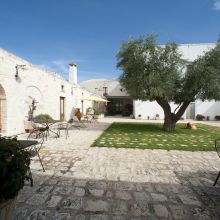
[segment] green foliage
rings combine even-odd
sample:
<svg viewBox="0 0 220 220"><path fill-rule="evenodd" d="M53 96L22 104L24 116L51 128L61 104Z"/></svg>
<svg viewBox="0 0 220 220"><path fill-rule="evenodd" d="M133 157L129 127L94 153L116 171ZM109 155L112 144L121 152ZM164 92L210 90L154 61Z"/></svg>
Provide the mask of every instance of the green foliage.
<svg viewBox="0 0 220 220"><path fill-rule="evenodd" d="M189 63L182 59L180 52L178 50L178 45L174 43L169 43L164 46L160 46L156 45L155 36L150 35L146 37L141 37L137 40L131 39L127 42L122 43L121 49L117 55L118 61L117 67L121 69L123 73L120 78L120 82L134 99L147 100L155 100L159 99L169 102L173 101L179 105L185 101L189 102L193 101L197 98L203 99L211 99L220 100L220 39L215 48L208 52L193 62Z"/></svg>
<svg viewBox="0 0 220 220"><path fill-rule="evenodd" d="M34 118L35 120L44 121L49 121L54 119L48 114L40 114L38 115Z"/></svg>
<svg viewBox="0 0 220 220"><path fill-rule="evenodd" d="M18 194L19 190L23 188L26 174L30 164L30 154L26 151L23 150L19 147L20 145L16 138L10 138L0 137L0 192L0 203L6 201L4 200L10 199L14 197Z"/></svg>
<svg viewBox="0 0 220 220"><path fill-rule="evenodd" d="M89 113L93 112L94 115L98 115L102 114L102 111L98 108L94 108L90 107L88 108L87 108L86 112Z"/></svg>
<svg viewBox="0 0 220 220"><path fill-rule="evenodd" d="M163 109L165 117L164 126L164 130L171 131L175 129L175 125L184 113L190 102L195 101L195 99L208 100L214 99L216 100L220 100L220 38L218 41L215 48L206 53L191 63L188 62L182 59L181 54L178 49L178 45L174 43L169 43L163 46L158 46L156 43L156 37L152 35L145 37L141 37L137 40L131 39L127 42L122 43L121 48L117 55L118 60L117 67L122 70L122 74L120 78L120 82L125 88L129 94L134 99L156 101ZM179 105L172 113L170 103L171 101Z"/></svg>
<svg viewBox="0 0 220 220"><path fill-rule="evenodd" d="M181 55L178 51L178 46L174 43L169 43L163 47L156 45L155 36L148 36L146 37L141 37L137 40L131 39L129 41L122 44L121 49L117 55L118 61L117 67L121 69L123 72L120 78L120 82L126 89L132 98L146 100L154 100L159 97L165 100L170 101L175 101L175 99L183 80L182 71L185 62L181 57Z"/></svg>
<svg viewBox="0 0 220 220"><path fill-rule="evenodd" d="M86 113L88 113L92 111L93 111L95 110L91 107L89 107L86 109Z"/></svg>
<svg viewBox="0 0 220 220"><path fill-rule="evenodd" d="M192 100L192 99L211 100L211 99L220 100L220 38L217 43L215 48L207 52L202 56L201 56L189 65L188 66L186 74L182 91L183 91L182 94L188 97Z"/></svg>
<svg viewBox="0 0 220 220"><path fill-rule="evenodd" d="M103 113L99 110L101 109L95 108L94 110L94 114L97 115L99 115Z"/></svg>
<svg viewBox="0 0 220 220"><path fill-rule="evenodd" d="M197 114L196 116L196 120L201 121L205 119L205 116L201 115L202 114Z"/></svg>

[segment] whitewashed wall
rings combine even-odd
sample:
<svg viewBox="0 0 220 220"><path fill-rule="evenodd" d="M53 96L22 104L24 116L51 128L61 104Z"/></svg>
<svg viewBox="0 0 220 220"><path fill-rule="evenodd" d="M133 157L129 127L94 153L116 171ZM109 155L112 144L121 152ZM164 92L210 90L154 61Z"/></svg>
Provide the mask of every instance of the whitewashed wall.
<svg viewBox="0 0 220 220"><path fill-rule="evenodd" d="M65 117L67 120L70 118L73 106L81 108L82 91L85 97L92 94L85 90L83 90L78 86L70 83L58 75L33 65L26 61L0 48L0 84L4 89L6 94L7 110L7 118L5 128L7 135L20 133L24 131L24 121L28 114L29 106L31 103L32 98L34 98L38 101L35 115L42 113L50 114L55 119L60 119L60 96L65 97ZM20 69L18 70L19 76L17 81L15 77L15 67L17 64L22 65L26 65L24 70ZM64 91L61 91L61 85L64 85ZM86 106L91 106L93 103L86 103Z"/></svg>
<svg viewBox="0 0 220 220"><path fill-rule="evenodd" d="M215 116L218 115L220 115L220 102L210 101L211 102L207 101L203 102L199 100L197 102L196 100L195 107L195 115L200 114L204 115L205 117L209 116L210 118L210 120L215 120Z"/></svg>
<svg viewBox="0 0 220 220"><path fill-rule="evenodd" d="M156 101L151 102L149 101L144 101L144 102L139 100L135 100L133 103L134 109L134 117L137 119L148 119L148 116L151 119L155 119L157 113L158 115L159 113L159 118L162 119L164 119L164 114L163 110L160 106ZM177 106L178 105L174 105L176 104L170 103L172 111L174 111ZM138 116L141 115L141 117ZM183 116L184 118L184 115Z"/></svg>
<svg viewBox="0 0 220 220"><path fill-rule="evenodd" d="M103 87L107 87L108 89L108 96L113 97L125 97L129 96L124 88L120 85L119 80L114 80L98 79L95 79L91 80L83 81L80 85L85 88L89 91L93 93L95 93L101 96L103 95Z"/></svg>

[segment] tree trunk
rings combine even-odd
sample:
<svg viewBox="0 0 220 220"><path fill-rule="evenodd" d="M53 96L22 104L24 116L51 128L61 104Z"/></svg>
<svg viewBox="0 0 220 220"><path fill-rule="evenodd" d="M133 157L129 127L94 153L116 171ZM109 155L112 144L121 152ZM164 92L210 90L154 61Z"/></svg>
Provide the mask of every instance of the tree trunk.
<svg viewBox="0 0 220 220"><path fill-rule="evenodd" d="M176 114L171 112L171 108L168 102L164 100L160 99L156 99L156 100L161 107L163 108L164 112L164 116L165 116L164 120L163 129L166 131L170 132L175 130L176 124L177 122L184 113L190 102L183 102L178 111Z"/></svg>
<svg viewBox="0 0 220 220"><path fill-rule="evenodd" d="M170 132L170 131L174 131L176 126L176 122L177 122L173 116L172 113L167 113L169 114L165 114L165 117L163 127L164 130Z"/></svg>

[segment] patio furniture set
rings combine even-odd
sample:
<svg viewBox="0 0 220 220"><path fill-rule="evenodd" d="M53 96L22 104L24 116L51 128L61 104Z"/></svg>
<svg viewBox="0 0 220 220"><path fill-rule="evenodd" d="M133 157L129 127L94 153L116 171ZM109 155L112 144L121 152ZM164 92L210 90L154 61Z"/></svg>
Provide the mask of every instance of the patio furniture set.
<svg viewBox="0 0 220 220"><path fill-rule="evenodd" d="M91 116L93 118L89 119L85 117L83 120L78 120L77 118L71 119L67 122L68 121L54 120L34 120L33 123L33 129L29 134L27 138L27 140L18 140L21 148L25 149L31 153L31 157L37 156L40 162L43 172L45 172L45 169L41 158L39 152L42 147L45 140L47 140L48 136L51 134L55 135L56 139L60 137L61 137L61 131L64 130L66 139L69 137L69 130L73 127L77 128L78 129L83 128L87 128L86 127L85 123L88 122L93 123L91 122L96 122L98 121ZM27 174L27 178L30 182L31 186L33 186L33 180L30 168Z"/></svg>
<svg viewBox="0 0 220 220"><path fill-rule="evenodd" d="M65 121L55 120L39 121L35 120L34 122L33 129L28 136L27 140L19 140L19 142L22 148L27 150L31 152L31 156L38 156L38 158L42 167L42 169L45 173L45 169L42 162L39 152L44 142L48 137L51 133L55 135L55 138L59 138L61 135L61 130L64 130L66 139L69 137L69 132L68 132L71 127L74 127L78 129L86 127L85 123L88 122L92 123L93 122L97 123L97 119L93 116L95 115L88 115L81 119L76 119L78 118L71 119L67 122ZM216 139L218 140L215 140L215 148L217 153L220 159L220 139ZM33 186L33 180L30 168L27 175L27 179L31 181L31 186ZM217 184L218 180L220 177L220 170L214 182L213 187ZM32 139L35 138L35 140Z"/></svg>

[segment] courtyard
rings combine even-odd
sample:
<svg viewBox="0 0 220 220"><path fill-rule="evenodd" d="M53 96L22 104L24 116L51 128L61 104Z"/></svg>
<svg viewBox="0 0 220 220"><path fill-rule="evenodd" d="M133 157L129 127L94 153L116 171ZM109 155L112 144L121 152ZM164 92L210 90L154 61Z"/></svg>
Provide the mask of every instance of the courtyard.
<svg viewBox="0 0 220 220"><path fill-rule="evenodd" d="M42 171L40 164L37 158L32 161L31 168L34 179L34 186L31 187L27 184L19 194L14 219L18 220L27 219L46 219L62 219L93 220L156 219L220 219L220 187L219 183L214 187L212 186L215 179L220 168L220 161L215 151L195 151L197 152L170 150L170 151L159 149L142 149L95 147L90 147L111 124L112 122L117 121L123 122L132 120L105 118L96 124L90 124L86 127L79 130L74 129L69 132L70 136L66 141L64 134L61 138L56 139L51 136L45 143L40 152L46 171ZM21 139L26 136L20 136Z"/></svg>

